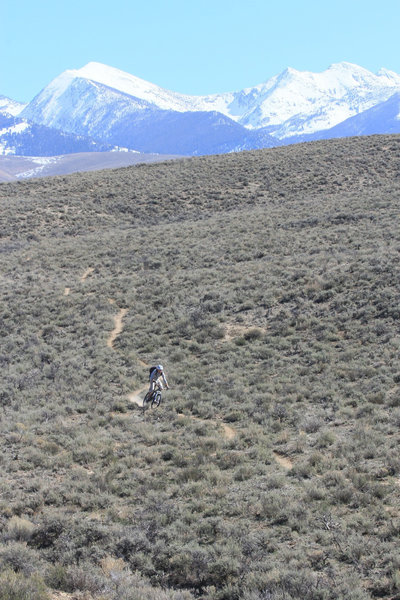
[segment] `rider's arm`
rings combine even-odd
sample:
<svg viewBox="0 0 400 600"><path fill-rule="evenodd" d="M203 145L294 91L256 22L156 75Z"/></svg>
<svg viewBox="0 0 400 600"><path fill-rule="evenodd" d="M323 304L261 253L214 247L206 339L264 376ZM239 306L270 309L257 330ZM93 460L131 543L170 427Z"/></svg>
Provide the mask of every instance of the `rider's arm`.
<svg viewBox="0 0 400 600"><path fill-rule="evenodd" d="M169 387L166 377L164 373L162 373L162 378L164 383L167 389Z"/></svg>

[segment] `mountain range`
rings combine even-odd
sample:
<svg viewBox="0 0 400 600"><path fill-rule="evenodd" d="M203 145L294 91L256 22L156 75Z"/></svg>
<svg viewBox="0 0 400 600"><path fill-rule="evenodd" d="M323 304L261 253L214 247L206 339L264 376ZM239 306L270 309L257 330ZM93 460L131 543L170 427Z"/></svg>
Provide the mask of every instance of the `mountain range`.
<svg viewBox="0 0 400 600"><path fill-rule="evenodd" d="M222 153L282 145L325 138L400 132L400 75L382 68L375 74L359 66L344 62L332 65L321 73L303 72L290 68L260 84L240 91L203 96L190 96L167 90L117 69L92 61L79 70L68 70L59 75L25 105L0 95L0 155L47 156L86 152L132 152L189 156Z"/></svg>

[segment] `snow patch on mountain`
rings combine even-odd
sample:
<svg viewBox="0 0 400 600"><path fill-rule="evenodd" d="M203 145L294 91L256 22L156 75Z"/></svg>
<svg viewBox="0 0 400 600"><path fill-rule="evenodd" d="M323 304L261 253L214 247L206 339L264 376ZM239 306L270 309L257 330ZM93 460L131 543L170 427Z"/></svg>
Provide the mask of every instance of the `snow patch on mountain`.
<svg viewBox="0 0 400 600"><path fill-rule="evenodd" d="M4 134L17 134L27 130L30 127L28 123L24 121L23 121L16 123L8 127L2 128L0 131L0 136Z"/></svg>
<svg viewBox="0 0 400 600"><path fill-rule="evenodd" d="M27 104L18 102L9 98L5 96L0 96L0 113L9 115L16 116L27 106Z"/></svg>
<svg viewBox="0 0 400 600"><path fill-rule="evenodd" d="M50 165L54 165L58 163L63 158L60 156L56 156L52 157L31 157L32 162L38 165L28 170L23 172L16 175L16 179L26 179L40 176L44 169Z"/></svg>
<svg viewBox="0 0 400 600"><path fill-rule="evenodd" d="M381 68L377 73L378 76L383 78L386 77L389 82L393 82L396 86L400 86L400 75L392 71L388 70L384 68Z"/></svg>

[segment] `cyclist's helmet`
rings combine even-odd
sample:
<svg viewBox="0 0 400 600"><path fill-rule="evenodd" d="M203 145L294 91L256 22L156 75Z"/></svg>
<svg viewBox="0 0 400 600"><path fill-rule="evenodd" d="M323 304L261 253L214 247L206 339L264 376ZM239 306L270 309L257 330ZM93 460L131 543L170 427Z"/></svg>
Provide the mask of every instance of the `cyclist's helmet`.
<svg viewBox="0 0 400 600"><path fill-rule="evenodd" d="M164 370L162 365L160 364L156 366L157 370L162 372Z"/></svg>

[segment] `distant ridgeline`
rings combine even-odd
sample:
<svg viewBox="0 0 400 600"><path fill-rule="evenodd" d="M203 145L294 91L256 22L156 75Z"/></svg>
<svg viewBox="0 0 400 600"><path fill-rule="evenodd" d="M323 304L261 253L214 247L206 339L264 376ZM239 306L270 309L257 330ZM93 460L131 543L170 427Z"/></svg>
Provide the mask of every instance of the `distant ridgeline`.
<svg viewBox="0 0 400 600"><path fill-rule="evenodd" d="M206 96L189 96L170 91L113 68L97 63L90 63L81 69L64 71L45 88L26 106L0 96L0 114L4 114L0 134L0 153L30 156L43 156L92 151L127 150L145 153L188 156L227 153L329 138L400 132L400 75L384 69L375 74L355 65L346 62L333 65L321 73L302 72L289 68L260 85L240 91Z"/></svg>

